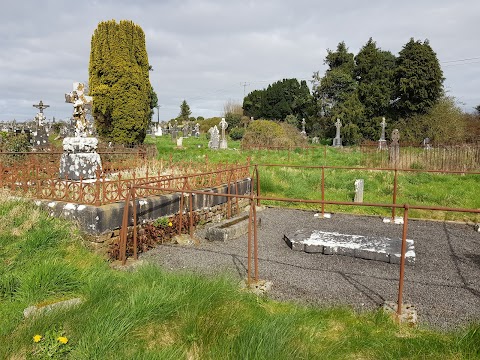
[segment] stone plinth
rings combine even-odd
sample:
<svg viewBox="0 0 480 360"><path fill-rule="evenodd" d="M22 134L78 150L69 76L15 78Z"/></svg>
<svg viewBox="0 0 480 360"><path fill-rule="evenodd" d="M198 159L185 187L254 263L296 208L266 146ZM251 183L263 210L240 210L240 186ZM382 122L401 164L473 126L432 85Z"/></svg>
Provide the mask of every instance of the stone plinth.
<svg viewBox="0 0 480 360"><path fill-rule="evenodd" d="M91 153L96 151L98 144L98 140L93 137L66 137L63 141L63 148L64 152L69 153Z"/></svg>
<svg viewBox="0 0 480 360"><path fill-rule="evenodd" d="M284 239L289 247L293 250L298 251L303 251L309 253L321 253L325 255L330 255L334 254L399 264L401 255L401 245L402 241L400 238L394 239L383 237L378 237L357 235L343 234L335 232L326 232L317 230L311 231L305 231L299 230L291 234L284 235ZM415 264L415 257L414 240L407 239L406 264Z"/></svg>
<svg viewBox="0 0 480 360"><path fill-rule="evenodd" d="M96 170L102 168L100 155L95 152L99 141L95 138L89 137L66 137L63 142L63 146L64 152L60 160L59 177L71 180L92 179L96 178Z"/></svg>
<svg viewBox="0 0 480 360"><path fill-rule="evenodd" d="M248 232L248 226L249 216L245 215L231 219L230 219L216 226L210 227L207 231L206 235L206 239L213 241L222 241L224 242L228 240L240 237Z"/></svg>

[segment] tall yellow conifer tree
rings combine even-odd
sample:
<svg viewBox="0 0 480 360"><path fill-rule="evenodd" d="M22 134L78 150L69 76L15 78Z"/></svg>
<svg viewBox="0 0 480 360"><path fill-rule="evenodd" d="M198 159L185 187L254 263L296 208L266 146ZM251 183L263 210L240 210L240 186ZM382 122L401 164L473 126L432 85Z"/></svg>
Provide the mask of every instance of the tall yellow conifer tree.
<svg viewBox="0 0 480 360"><path fill-rule="evenodd" d="M157 97L151 85L149 78L150 67L145 42L145 36L142 28L131 21L123 20L118 23L114 20L99 23L92 37L89 70L89 83L90 93L93 97L93 115L98 134L103 139L123 144L133 144L142 143L146 135L146 131L150 123L154 108L157 104Z"/></svg>

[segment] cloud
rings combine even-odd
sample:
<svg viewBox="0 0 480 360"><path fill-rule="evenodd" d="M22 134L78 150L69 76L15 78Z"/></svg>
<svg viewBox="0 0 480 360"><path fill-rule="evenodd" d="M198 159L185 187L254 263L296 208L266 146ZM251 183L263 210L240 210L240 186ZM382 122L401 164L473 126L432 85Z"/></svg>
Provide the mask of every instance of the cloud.
<svg viewBox="0 0 480 360"><path fill-rule="evenodd" d="M31 105L42 99L52 106L46 110L47 117L68 118L71 114L71 106L64 103L64 93L70 90L73 81L87 81L91 37L99 21L129 19L141 26L145 32L149 61L154 70L150 75L151 82L159 97L161 120L167 120L178 115L180 103L186 98L194 116L217 116L221 114L224 102L231 98L242 102L244 92L266 87L269 83L285 78L310 79L314 71L324 72L325 67L323 63L327 49L335 49L338 42L345 41L350 50L356 54L371 36L380 48L397 54L410 37L423 40L428 38L440 61L445 61L480 56L475 46L480 33L476 17L480 10L480 3L473 0L455 2L444 0L406 1L376 0L360 4L356 1L271 0L257 1L210 0L168 1L87 1L75 4L58 0L41 2L29 1L4 3L0 19L0 120L25 120L34 117L35 111ZM465 109L480 104L480 63L444 67L447 89L465 103Z"/></svg>

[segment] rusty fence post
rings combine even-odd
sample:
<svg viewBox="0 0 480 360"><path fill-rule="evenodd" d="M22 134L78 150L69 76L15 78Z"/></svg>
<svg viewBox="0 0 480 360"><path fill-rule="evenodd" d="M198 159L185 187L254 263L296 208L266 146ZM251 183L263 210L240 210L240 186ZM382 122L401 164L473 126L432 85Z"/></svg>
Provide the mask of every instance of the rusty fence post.
<svg viewBox="0 0 480 360"><path fill-rule="evenodd" d="M251 244L252 230L253 207L254 202L252 194L251 193L250 200L249 218L248 225L248 234L247 255L247 284L250 285L251 283L251 253L252 248Z"/></svg>
<svg viewBox="0 0 480 360"><path fill-rule="evenodd" d="M255 201L253 201L252 204L253 212L252 210L253 216L253 232L254 250L253 248L254 254L254 278L255 282L258 282L259 278L258 273L258 244L257 229L257 225L256 208Z"/></svg>
<svg viewBox="0 0 480 360"><path fill-rule="evenodd" d="M256 163L255 168L256 186L257 207L261 205L260 200L260 180L259 175L258 166Z"/></svg>
<svg viewBox="0 0 480 360"><path fill-rule="evenodd" d="M403 221L404 219L402 238L401 252L400 265L399 286L398 290L397 311L397 316L401 316L402 312L402 300L403 294L404 280L405 264L406 260L405 258L406 254L407 240L406 242L408 227L408 211L409 207L406 203L404 206L404 212Z"/></svg>
<svg viewBox="0 0 480 360"><path fill-rule="evenodd" d="M398 171L396 166L395 165L394 174L393 195L393 204L396 205L397 195L398 176ZM392 207L392 222L396 221L395 220L396 211L396 207Z"/></svg>
<svg viewBox="0 0 480 360"><path fill-rule="evenodd" d="M190 193L189 198L189 227L190 237L193 238L193 193Z"/></svg>
<svg viewBox="0 0 480 360"><path fill-rule="evenodd" d="M322 166L321 184L321 198L322 202L321 207L322 218L324 217L325 207L324 200L325 202L325 168L326 167Z"/></svg>
<svg viewBox="0 0 480 360"><path fill-rule="evenodd" d="M182 231L183 221L183 216L184 198L184 192L181 192L180 198L179 213L179 222L177 228L178 235L181 235Z"/></svg>
<svg viewBox="0 0 480 360"><path fill-rule="evenodd" d="M101 175L101 171L99 167L97 167L97 169L95 172L96 177L95 182L95 202L94 200L95 206L99 206L101 204L100 199L100 187Z"/></svg>
<svg viewBox="0 0 480 360"><path fill-rule="evenodd" d="M137 232L137 211L136 196L136 192L135 187L132 187L132 191L133 219L133 251L134 259L137 260L138 258L138 253L137 249L138 245Z"/></svg>
<svg viewBox="0 0 480 360"><path fill-rule="evenodd" d="M237 217L240 213L239 200L238 195L239 191L238 186L238 179L236 179L235 184L235 193L237 196L235 197L236 211L236 212Z"/></svg>
<svg viewBox="0 0 480 360"><path fill-rule="evenodd" d="M122 221L122 226L120 231L119 252L119 260L122 261L123 266L126 262L126 246L128 234L128 217L129 213L130 193L130 189L128 189L126 196L123 216Z"/></svg>

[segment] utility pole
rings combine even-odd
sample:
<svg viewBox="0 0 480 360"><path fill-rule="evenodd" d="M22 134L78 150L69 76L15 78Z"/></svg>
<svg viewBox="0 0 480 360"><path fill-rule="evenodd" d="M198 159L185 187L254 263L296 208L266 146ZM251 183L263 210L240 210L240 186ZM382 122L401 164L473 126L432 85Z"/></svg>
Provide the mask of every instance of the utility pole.
<svg viewBox="0 0 480 360"><path fill-rule="evenodd" d="M159 105L155 106L157 109L157 124L159 124L159 109L161 106L162 105Z"/></svg>
<svg viewBox="0 0 480 360"><path fill-rule="evenodd" d="M250 84L251 83L243 82L245 83L240 83L240 85L244 87L244 98L246 94L246 86L249 86Z"/></svg>

